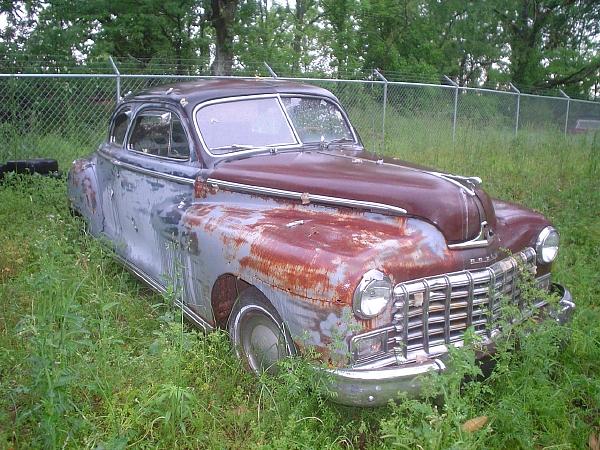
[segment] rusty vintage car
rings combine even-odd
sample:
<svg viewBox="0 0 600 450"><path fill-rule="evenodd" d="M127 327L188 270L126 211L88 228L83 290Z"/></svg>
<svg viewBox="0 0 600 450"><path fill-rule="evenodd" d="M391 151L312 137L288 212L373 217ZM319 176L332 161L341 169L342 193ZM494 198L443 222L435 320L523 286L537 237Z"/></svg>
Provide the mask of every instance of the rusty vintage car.
<svg viewBox="0 0 600 450"><path fill-rule="evenodd" d="M560 294L560 305L552 310L555 320L565 321L574 307L568 290L551 282L551 266L558 250L558 233L542 214L487 196L478 178L453 175L390 159L379 159L363 148L360 138L334 95L323 88L277 80L211 79L154 88L124 100L115 109L106 141L89 157L75 161L69 173L68 190L73 209L84 217L90 233L113 243L117 257L135 274L160 293L175 285L176 302L192 322L205 329L227 328L240 360L253 371L271 371L279 359L314 347L327 364L317 370L328 371L337 402L354 405L378 405L403 392L418 395L421 375L431 371L444 371L449 345L460 345L469 327L488 343L493 341L503 298L519 304L518 267L534 268L537 285Z"/></svg>

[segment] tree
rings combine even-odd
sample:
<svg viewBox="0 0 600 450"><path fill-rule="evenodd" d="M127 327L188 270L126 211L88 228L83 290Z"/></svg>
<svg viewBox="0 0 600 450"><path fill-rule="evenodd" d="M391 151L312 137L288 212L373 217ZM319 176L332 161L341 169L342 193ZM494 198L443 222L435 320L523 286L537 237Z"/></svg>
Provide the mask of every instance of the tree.
<svg viewBox="0 0 600 450"><path fill-rule="evenodd" d="M321 4L324 11L323 17L330 24L330 32L325 35L329 43L333 57L332 66L336 68L339 77L354 72L360 65L360 59L357 53L358 47L356 14L358 13L360 5L356 0L322 0Z"/></svg>
<svg viewBox="0 0 600 450"><path fill-rule="evenodd" d="M459 0L450 0L443 2L432 0L426 6L430 18L429 25L434 31L431 35L435 43L435 49L432 53L434 60L432 61L439 73L445 74L455 79L460 86L477 84L488 81L496 72L495 67L501 66L503 55L502 50L503 44L497 32L497 26L492 14L478 2Z"/></svg>
<svg viewBox="0 0 600 450"><path fill-rule="evenodd" d="M548 88L562 86L567 88L581 83L595 74L600 66L600 56L597 52L600 29L600 6L597 1L581 0L520 0L502 1L496 0L487 4L495 14L503 31L506 42L510 48L510 70L512 81L518 85Z"/></svg>
<svg viewBox="0 0 600 450"><path fill-rule="evenodd" d="M429 23L430 16L422 0L368 0L362 2L358 14L358 18L360 50L364 68L368 70L378 68L385 72L392 79L396 77L405 78L407 72L417 77L436 73L437 50L433 35L435 32Z"/></svg>
<svg viewBox="0 0 600 450"><path fill-rule="evenodd" d="M233 27L237 18L239 0L211 0L208 17L215 31L215 51L214 60L211 66L211 70L214 75L231 75L234 55L233 50Z"/></svg>

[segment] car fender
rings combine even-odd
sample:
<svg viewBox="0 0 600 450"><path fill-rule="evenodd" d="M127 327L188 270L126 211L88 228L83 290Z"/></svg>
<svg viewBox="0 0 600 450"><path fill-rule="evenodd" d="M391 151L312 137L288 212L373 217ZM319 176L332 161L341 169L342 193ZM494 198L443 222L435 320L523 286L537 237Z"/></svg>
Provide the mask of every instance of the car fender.
<svg viewBox="0 0 600 450"><path fill-rule="evenodd" d="M352 312L352 302L354 291L364 273L371 269L378 269L388 274L394 283L451 270L456 262L441 233L433 225L415 218L389 216L346 208L336 208L224 191L219 191L187 202L177 199L166 202L153 215L153 225L163 237L177 242L189 259L183 265L199 288L198 296L209 300L213 284L221 274L232 274L259 288L273 304L289 327L296 342L301 338L321 349L330 344L336 333L346 337L351 329L371 329L390 323L392 305L378 317L370 320L357 320Z"/></svg>
<svg viewBox="0 0 600 450"><path fill-rule="evenodd" d="M96 167L94 158L83 158L74 161L68 173L68 196L70 200L72 210L82 216L87 222L89 231L94 235L99 234L102 230L102 207L98 197L99 189L96 174Z"/></svg>

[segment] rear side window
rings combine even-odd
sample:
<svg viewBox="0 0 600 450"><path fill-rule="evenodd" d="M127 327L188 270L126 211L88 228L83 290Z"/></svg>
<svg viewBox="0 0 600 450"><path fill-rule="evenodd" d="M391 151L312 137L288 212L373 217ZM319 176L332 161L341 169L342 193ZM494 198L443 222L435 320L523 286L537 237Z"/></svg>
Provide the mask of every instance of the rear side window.
<svg viewBox="0 0 600 450"><path fill-rule="evenodd" d="M124 140L125 136L129 123L131 115L131 110L125 110L118 113L114 118L111 127L110 138L110 142L120 146L123 145Z"/></svg>
<svg viewBox="0 0 600 450"><path fill-rule="evenodd" d="M170 112L158 111L147 111L137 115L133 127L129 140L128 149L154 156L185 160L189 159L189 143L181 121L177 115Z"/></svg>

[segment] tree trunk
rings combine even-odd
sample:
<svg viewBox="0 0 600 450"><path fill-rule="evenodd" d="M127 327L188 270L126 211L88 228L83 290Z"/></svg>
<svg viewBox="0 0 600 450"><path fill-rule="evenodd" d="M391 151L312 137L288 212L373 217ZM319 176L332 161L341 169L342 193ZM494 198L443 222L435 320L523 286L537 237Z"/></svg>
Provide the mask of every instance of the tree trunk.
<svg viewBox="0 0 600 450"><path fill-rule="evenodd" d="M233 63L233 26L235 22L237 9L239 0L212 0L211 3L212 8L211 21L215 30L216 40L215 58L211 66L211 71L213 75L231 75Z"/></svg>
<svg viewBox="0 0 600 450"><path fill-rule="evenodd" d="M292 47L293 53L292 72L295 73L299 72L299 68L302 51L302 41L304 33L304 18L307 11L307 0L297 0L294 15L295 21L293 38L292 43Z"/></svg>

